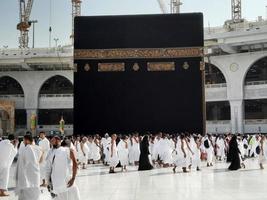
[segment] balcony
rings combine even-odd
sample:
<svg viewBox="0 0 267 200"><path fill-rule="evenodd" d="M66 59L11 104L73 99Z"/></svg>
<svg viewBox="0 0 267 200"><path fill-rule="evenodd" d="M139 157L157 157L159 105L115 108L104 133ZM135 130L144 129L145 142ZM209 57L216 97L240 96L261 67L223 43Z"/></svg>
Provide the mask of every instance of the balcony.
<svg viewBox="0 0 267 200"><path fill-rule="evenodd" d="M244 120L245 123L244 128L246 133L267 133L267 119L250 119L248 120Z"/></svg>
<svg viewBox="0 0 267 200"><path fill-rule="evenodd" d="M72 46L63 46L65 47L51 48L43 48L25 49L20 49L16 48L12 49L0 49L0 59L4 59L9 58L7 59L14 58L27 58L46 57L58 57L59 55L62 56L71 57L73 53L73 49Z"/></svg>
<svg viewBox="0 0 267 200"><path fill-rule="evenodd" d="M244 87L244 98L247 99L260 99L267 98L267 81L254 81L252 82L246 82L246 85Z"/></svg>
<svg viewBox="0 0 267 200"><path fill-rule="evenodd" d="M227 85L226 83L222 83L220 84L206 84L205 86L205 90L206 100L207 102L216 101L223 101L227 100Z"/></svg>
<svg viewBox="0 0 267 200"><path fill-rule="evenodd" d="M39 95L39 108L42 109L56 109L69 108L73 108L73 94L43 94Z"/></svg>
<svg viewBox="0 0 267 200"><path fill-rule="evenodd" d="M206 131L209 133L226 133L231 132L231 121L229 120L221 120L217 121L206 121Z"/></svg>
<svg viewBox="0 0 267 200"><path fill-rule="evenodd" d="M0 95L0 99L14 101L15 103L15 108L18 109L24 109L24 95L22 94L13 94L9 95Z"/></svg>

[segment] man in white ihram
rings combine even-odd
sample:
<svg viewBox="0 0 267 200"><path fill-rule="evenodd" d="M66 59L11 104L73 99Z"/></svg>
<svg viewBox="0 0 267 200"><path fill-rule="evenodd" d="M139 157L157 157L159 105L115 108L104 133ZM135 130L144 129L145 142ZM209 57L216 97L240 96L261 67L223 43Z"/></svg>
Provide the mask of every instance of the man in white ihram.
<svg viewBox="0 0 267 200"><path fill-rule="evenodd" d="M24 137L24 142L25 146L20 153L18 158L17 177L17 182L16 193L18 196L18 200L40 200L40 163L42 160L42 152L40 148L36 145L33 144L33 139L32 135L28 134L27 133Z"/></svg>
<svg viewBox="0 0 267 200"><path fill-rule="evenodd" d="M109 161L109 147L111 143L111 137L109 137L108 133L106 133L104 138L101 139L101 143L103 148L104 160L104 164L107 165L108 165Z"/></svg>
<svg viewBox="0 0 267 200"><path fill-rule="evenodd" d="M43 157L42 161L40 165L41 175L42 184L41 187L45 186L45 179L46 163L46 159L48 152L50 149L50 143L48 139L46 137L45 132L40 132L39 135L41 140L39 141L39 145L43 153Z"/></svg>
<svg viewBox="0 0 267 200"><path fill-rule="evenodd" d="M7 139L0 142L0 185L0 197L9 196L9 195L7 192L8 182L10 169L15 156L17 153L17 146L16 148L17 143L15 139L14 135L9 135Z"/></svg>
<svg viewBox="0 0 267 200"><path fill-rule="evenodd" d="M46 168L46 183L49 183L49 190L54 200L79 200L80 196L78 188L75 184L75 180L77 172L77 161L74 154L73 150L68 147L61 146L61 140L59 136L55 135L51 141L53 148L48 152Z"/></svg>

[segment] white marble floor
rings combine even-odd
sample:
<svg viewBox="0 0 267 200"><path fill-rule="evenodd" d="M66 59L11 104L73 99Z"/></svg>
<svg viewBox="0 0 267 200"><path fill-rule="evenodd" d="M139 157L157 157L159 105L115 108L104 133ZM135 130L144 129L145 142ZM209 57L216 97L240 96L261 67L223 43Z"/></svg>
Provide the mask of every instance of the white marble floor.
<svg viewBox="0 0 267 200"><path fill-rule="evenodd" d="M88 169L79 171L77 179L77 184L80 190L81 196L81 200L167 200L171 199L192 200L262 200L267 199L267 165L265 170L260 170L256 160L246 160L246 168L238 171L230 171L226 170L228 164L222 163L217 163L214 167L208 168L203 166L201 172L193 171L190 173L186 173L179 172L173 175L171 168L159 169L155 169L150 171L138 172L135 167L129 167L128 172L112 174L108 174L108 168L101 165L90 165ZM11 197L1 199L5 200L17 200L12 189L14 182L11 176L10 188ZM48 194L45 190L42 196L42 200L46 200L50 199Z"/></svg>

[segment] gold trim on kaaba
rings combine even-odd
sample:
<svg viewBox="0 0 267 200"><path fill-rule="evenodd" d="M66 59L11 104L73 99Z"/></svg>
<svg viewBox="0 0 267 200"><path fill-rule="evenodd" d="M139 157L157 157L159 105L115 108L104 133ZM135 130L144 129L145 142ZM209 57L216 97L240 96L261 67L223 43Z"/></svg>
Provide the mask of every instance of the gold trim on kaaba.
<svg viewBox="0 0 267 200"><path fill-rule="evenodd" d="M140 68L138 64L139 63L135 63L133 66L133 70L136 71L138 71Z"/></svg>
<svg viewBox="0 0 267 200"><path fill-rule="evenodd" d="M182 67L186 70L189 69L190 66L189 66L188 62L184 62Z"/></svg>
<svg viewBox="0 0 267 200"><path fill-rule="evenodd" d="M205 70L205 63L206 62L202 61L200 63L200 70L203 71Z"/></svg>
<svg viewBox="0 0 267 200"><path fill-rule="evenodd" d="M110 72L121 71L125 71L125 63L98 63L98 72Z"/></svg>
<svg viewBox="0 0 267 200"><path fill-rule="evenodd" d="M175 71L175 63L173 62L148 62L147 65L147 70L150 71Z"/></svg>
<svg viewBox="0 0 267 200"><path fill-rule="evenodd" d="M89 64L87 62L84 67L85 72L86 71L89 71L91 68Z"/></svg>
<svg viewBox="0 0 267 200"><path fill-rule="evenodd" d="M200 57L204 55L203 52L203 48L201 47L187 47L185 48L141 48L131 49L127 48L123 49L75 49L74 52L74 59L115 59L146 58L174 58L195 57Z"/></svg>

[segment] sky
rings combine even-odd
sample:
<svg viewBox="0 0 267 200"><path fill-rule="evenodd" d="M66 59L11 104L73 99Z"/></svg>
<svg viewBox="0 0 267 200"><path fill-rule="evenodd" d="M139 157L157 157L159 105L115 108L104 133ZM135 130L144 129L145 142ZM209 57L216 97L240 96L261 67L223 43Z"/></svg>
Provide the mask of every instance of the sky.
<svg viewBox="0 0 267 200"><path fill-rule="evenodd" d="M33 20L38 20L38 22L35 26L35 47L49 47L49 28L50 22L52 27L52 45L55 45L54 38L58 38L58 45L66 45L71 43L70 39L72 22L71 21L71 0L51 0L51 18L50 15L50 0L34 0L34 2L30 19ZM82 0L82 15L110 15L133 14L153 14L162 13L156 0ZM181 8L181 12L203 12L204 16L204 23L205 27L210 26L219 26L223 25L224 21L231 18L231 0L182 0L183 4ZM4 46L8 45L8 48L17 48L19 32L16 28L17 23L19 22L19 9L18 0L0 0L0 49ZM256 20L258 16L262 16L266 18L266 13L267 0L242 0L242 17L248 20ZM29 33L30 40L29 45L30 47L32 44L32 27ZM169 0L165 0L168 7Z"/></svg>

